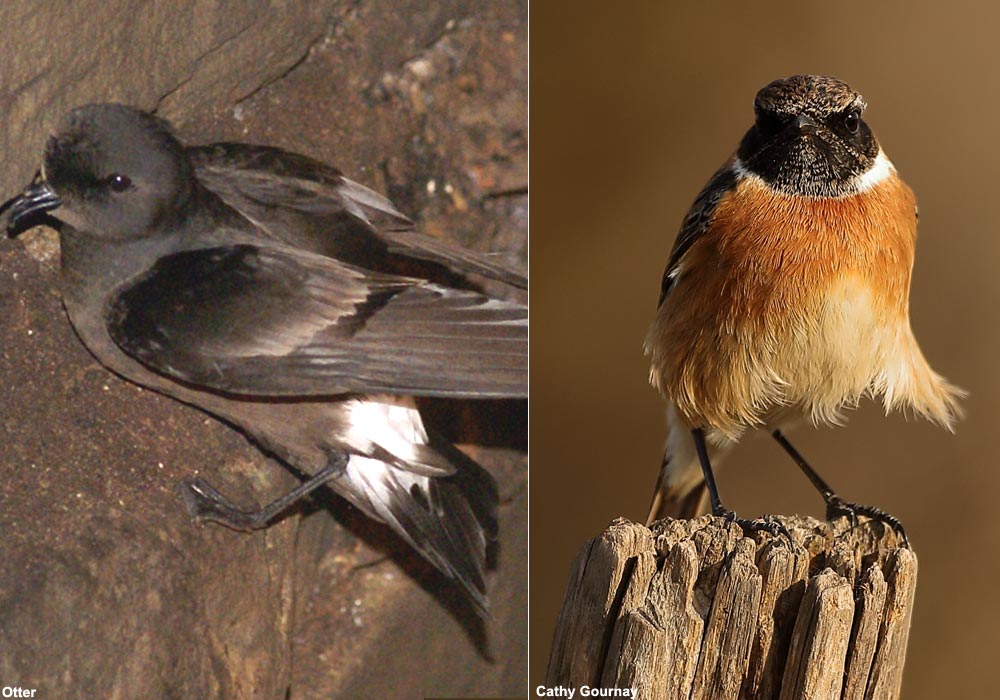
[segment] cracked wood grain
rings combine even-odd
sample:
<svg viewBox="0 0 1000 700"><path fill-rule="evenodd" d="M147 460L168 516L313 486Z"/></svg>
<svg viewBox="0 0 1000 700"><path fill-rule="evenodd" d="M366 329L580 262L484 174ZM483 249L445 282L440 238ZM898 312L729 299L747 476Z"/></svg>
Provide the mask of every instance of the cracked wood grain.
<svg viewBox="0 0 1000 700"><path fill-rule="evenodd" d="M830 524L803 517L780 517L792 535L792 541L761 532L747 538L739 527L720 518L704 517L689 521L663 521L647 527L620 519L583 547L574 565L553 641L546 678L548 686L630 688L643 700L736 699L881 700L899 698L916 583L917 557L880 523L863 521L852 527L845 517Z"/></svg>

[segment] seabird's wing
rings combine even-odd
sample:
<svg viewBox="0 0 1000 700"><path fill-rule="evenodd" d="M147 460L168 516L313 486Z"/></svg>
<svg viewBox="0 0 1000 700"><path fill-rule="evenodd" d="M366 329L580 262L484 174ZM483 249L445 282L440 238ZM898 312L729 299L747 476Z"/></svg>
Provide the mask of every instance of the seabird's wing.
<svg viewBox="0 0 1000 700"><path fill-rule="evenodd" d="M479 275L523 289L528 287L525 275L496 257L461 248L432 237L413 232L413 223L386 198L374 191L344 177L338 170L310 158L276 148L236 143L219 143L187 149L200 182L224 201L256 224L265 234L294 247L338 257L348 254L374 255L392 253L441 264L458 273Z"/></svg>
<svg viewBox="0 0 1000 700"><path fill-rule="evenodd" d="M122 350L154 370L179 380L228 393L261 396L308 396L377 392L445 397L508 398L527 396L527 309L522 305L495 299L478 292L454 289L422 280L366 271L327 257L290 249L237 245L179 252L160 259L145 273L126 282L111 299L105 313L109 334Z"/></svg>

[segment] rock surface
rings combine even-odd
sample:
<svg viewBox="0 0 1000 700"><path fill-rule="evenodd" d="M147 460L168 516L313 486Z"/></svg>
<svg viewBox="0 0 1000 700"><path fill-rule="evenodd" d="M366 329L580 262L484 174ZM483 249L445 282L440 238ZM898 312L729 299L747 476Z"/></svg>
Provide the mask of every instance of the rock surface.
<svg viewBox="0 0 1000 700"><path fill-rule="evenodd" d="M0 184L6 189L21 184L34 171L38 145L54 121L67 110L79 104L97 101L122 101L148 109L162 105L168 112L177 113L226 102L233 103L289 70L307 54L309 47L322 38L328 24L348 3L291 3L262 0L239 3L195 1L153 4L136 0L112 0L108 2L37 3L26 0L13 0L0 7L0 39L7 48L0 84L0 121L6 126L0 138Z"/></svg>
<svg viewBox="0 0 1000 700"><path fill-rule="evenodd" d="M295 481L233 430L191 408L124 382L104 370L75 339L58 299L58 244L51 231L37 229L0 246L0 459L5 481L1 495L0 676L4 685L38 688L38 696L261 698L484 696L527 694L526 402L438 402L427 406L431 420L495 473L502 487L501 533L491 591L495 622L483 627L456 590L395 537L331 496L253 536L189 522L175 485L197 472L242 503L263 503ZM87 101L124 100L173 119L185 141L243 140L282 146L334 163L350 177L389 194L423 231L524 262L527 250L527 12L522 2L241 3L238 11L216 3L171 4L169 12L138 3L104 3L82 13L15 1L0 8L0 32L20 50L0 80L2 186L14 195L36 170L45 133L66 108Z"/></svg>

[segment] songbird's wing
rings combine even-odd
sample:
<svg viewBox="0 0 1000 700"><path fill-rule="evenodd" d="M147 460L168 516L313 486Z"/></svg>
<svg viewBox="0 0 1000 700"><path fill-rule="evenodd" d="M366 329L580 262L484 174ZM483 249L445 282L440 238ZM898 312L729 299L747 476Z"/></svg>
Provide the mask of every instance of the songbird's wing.
<svg viewBox="0 0 1000 700"><path fill-rule="evenodd" d="M105 313L109 335L122 350L156 371L176 379L228 393L261 396L307 396L378 392L447 397L504 398L527 396L527 310L523 305L498 300L477 292L453 289L422 280L369 272L327 257L290 249L237 245L179 252L160 259L149 271L125 283L111 299Z"/></svg>
<svg viewBox="0 0 1000 700"><path fill-rule="evenodd" d="M691 247L708 229L714 216L716 208L724 195L735 187L738 179L730 161L718 171L713 176L699 194L684 219L674 245L662 278L661 294L657 305L661 305L676 281L682 270L681 262L684 256Z"/></svg>
<svg viewBox="0 0 1000 700"><path fill-rule="evenodd" d="M370 257L392 253L437 263L459 273L480 275L523 289L528 287L525 275L495 257L454 246L435 238L414 232L412 222L380 194L346 178L336 169L313 159L276 148L236 143L218 143L188 149L198 180L225 202L255 223L264 234L291 246L352 261L353 255Z"/></svg>

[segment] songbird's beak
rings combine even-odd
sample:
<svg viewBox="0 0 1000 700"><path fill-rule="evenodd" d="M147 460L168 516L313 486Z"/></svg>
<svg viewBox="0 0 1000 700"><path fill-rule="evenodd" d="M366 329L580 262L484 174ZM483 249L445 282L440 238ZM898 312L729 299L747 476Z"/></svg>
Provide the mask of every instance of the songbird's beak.
<svg viewBox="0 0 1000 700"><path fill-rule="evenodd" d="M60 206L61 201L57 194L53 191L47 181L42 178L38 178L10 203L8 214L7 234L13 237L22 231L21 223L35 215L50 211Z"/></svg>
<svg viewBox="0 0 1000 700"><path fill-rule="evenodd" d="M813 133L817 130L818 126L817 122L812 118L807 115L801 114L794 119L793 124L796 130L801 133Z"/></svg>

